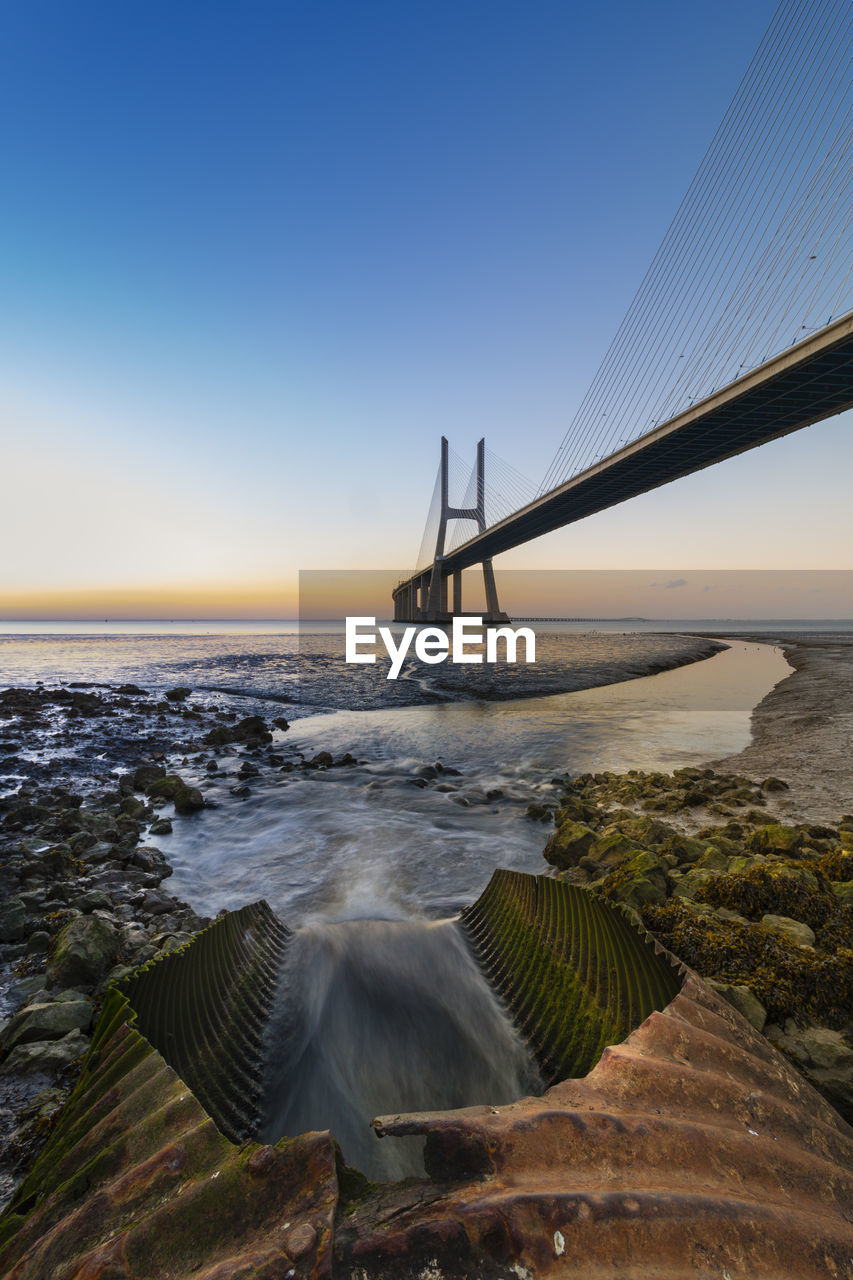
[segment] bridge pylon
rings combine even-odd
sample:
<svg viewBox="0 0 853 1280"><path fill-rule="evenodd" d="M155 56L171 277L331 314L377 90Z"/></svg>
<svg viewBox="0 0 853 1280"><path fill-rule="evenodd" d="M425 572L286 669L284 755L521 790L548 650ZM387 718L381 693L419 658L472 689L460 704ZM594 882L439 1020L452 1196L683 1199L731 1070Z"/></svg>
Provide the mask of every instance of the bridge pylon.
<svg viewBox="0 0 853 1280"><path fill-rule="evenodd" d="M440 513L433 564L397 586L393 593L395 621L449 623L454 616L463 616L462 597L462 571L446 567L445 542L448 520L464 519L476 522L479 534L486 530L485 507L485 441L482 437L477 445L476 490L476 507L464 508L451 506L449 500L448 440L441 436ZM510 622L509 616L500 609L491 557L482 561L486 602L486 610L482 620L489 623ZM452 603L448 596L452 580Z"/></svg>

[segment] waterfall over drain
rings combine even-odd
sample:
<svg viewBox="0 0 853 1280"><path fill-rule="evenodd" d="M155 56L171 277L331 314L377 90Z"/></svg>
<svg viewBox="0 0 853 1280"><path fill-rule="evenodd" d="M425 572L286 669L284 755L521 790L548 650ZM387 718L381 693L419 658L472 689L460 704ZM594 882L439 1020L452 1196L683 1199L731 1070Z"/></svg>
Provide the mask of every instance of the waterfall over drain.
<svg viewBox="0 0 853 1280"><path fill-rule="evenodd" d="M292 933L282 966L276 1002L266 1032L262 1136L267 1142L313 1130L330 1129L348 1161L376 1180L424 1174L421 1138L379 1141L369 1124L376 1115L504 1103L543 1088L535 1061L484 977L456 922L358 920L303 928Z"/></svg>

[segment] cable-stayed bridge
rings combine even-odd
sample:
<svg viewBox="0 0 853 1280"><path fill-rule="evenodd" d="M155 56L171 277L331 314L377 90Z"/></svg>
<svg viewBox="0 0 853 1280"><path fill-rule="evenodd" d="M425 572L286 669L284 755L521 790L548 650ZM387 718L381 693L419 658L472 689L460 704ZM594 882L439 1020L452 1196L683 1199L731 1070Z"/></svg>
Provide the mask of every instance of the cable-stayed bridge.
<svg viewBox="0 0 853 1280"><path fill-rule="evenodd" d="M853 407L853 84L849 75L853 13L847 0L783 0L538 490L480 443L470 475L442 437L441 460L416 571L394 590L395 619L439 621L463 611L461 570L482 563L489 619L501 619L491 557L550 531Z"/></svg>

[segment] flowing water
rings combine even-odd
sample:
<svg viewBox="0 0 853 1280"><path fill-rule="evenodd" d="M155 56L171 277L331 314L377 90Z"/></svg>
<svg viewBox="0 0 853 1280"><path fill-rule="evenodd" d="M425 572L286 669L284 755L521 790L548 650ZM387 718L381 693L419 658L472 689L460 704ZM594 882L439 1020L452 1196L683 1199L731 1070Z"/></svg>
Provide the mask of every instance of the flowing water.
<svg viewBox="0 0 853 1280"><path fill-rule="evenodd" d="M368 1122L377 1115L504 1103L542 1088L532 1057L481 974L457 926L451 921L427 923L370 920L308 926L295 933L287 949L276 1012L267 1032L266 1118L262 1138L273 1143L280 1136L330 1128L348 1161L376 1180L423 1174L422 1139L415 1137L378 1141Z"/></svg>

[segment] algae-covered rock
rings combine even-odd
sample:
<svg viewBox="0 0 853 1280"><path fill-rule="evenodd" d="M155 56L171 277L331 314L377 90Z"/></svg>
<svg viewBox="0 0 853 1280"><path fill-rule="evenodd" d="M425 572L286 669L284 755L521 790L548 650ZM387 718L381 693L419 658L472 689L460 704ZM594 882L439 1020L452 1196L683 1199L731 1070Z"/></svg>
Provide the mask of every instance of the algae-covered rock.
<svg viewBox="0 0 853 1280"><path fill-rule="evenodd" d="M602 869L612 869L643 852L641 847L618 831L613 831L596 839L585 856Z"/></svg>
<svg viewBox="0 0 853 1280"><path fill-rule="evenodd" d="M797 851L805 841L804 832L798 828L779 824L770 824L752 831L747 839L747 845L750 850L757 853L774 853L784 855L790 855Z"/></svg>
<svg viewBox="0 0 853 1280"><path fill-rule="evenodd" d="M178 813L183 814L192 812L204 808L204 799L201 792L196 788L190 786L177 775L168 775L151 783L146 789L146 793L150 798L172 800Z"/></svg>
<svg viewBox="0 0 853 1280"><path fill-rule="evenodd" d="M815 941L815 934L809 926L792 918L773 914L764 914L760 922L764 928L787 937L799 945L808 946L813 946Z"/></svg>
<svg viewBox="0 0 853 1280"><path fill-rule="evenodd" d="M853 879L845 882L834 882L831 887L834 895L840 904L844 906L853 906Z"/></svg>
<svg viewBox="0 0 853 1280"><path fill-rule="evenodd" d="M714 845L708 845L695 864L697 868L717 872L722 872L728 869L729 857Z"/></svg>
<svg viewBox="0 0 853 1280"><path fill-rule="evenodd" d="M224 725L216 726L208 732L203 740L209 745L225 745L233 743L259 744L273 742L273 736L260 716L247 717L233 725Z"/></svg>
<svg viewBox="0 0 853 1280"><path fill-rule="evenodd" d="M644 905L661 903L666 900L668 877L666 864L651 851L643 850L610 873L601 884L602 891L608 898L636 908Z"/></svg>
<svg viewBox="0 0 853 1280"><path fill-rule="evenodd" d="M711 870L694 867L683 875L673 889L673 896L695 899L708 883L717 878L718 873Z"/></svg>
<svg viewBox="0 0 853 1280"><path fill-rule="evenodd" d="M598 838L597 833L585 824L570 820L561 824L549 841L543 852L546 861L561 869L567 869L577 864L588 852Z"/></svg>
<svg viewBox="0 0 853 1280"><path fill-rule="evenodd" d="M764 1029L767 1019L767 1014L764 1007L747 985L741 984L728 983L706 978L708 985L718 992L760 1032Z"/></svg>
<svg viewBox="0 0 853 1280"><path fill-rule="evenodd" d="M78 916L63 927L57 935L54 954L48 966L47 973L49 982L69 987L85 987L97 985L115 963L119 951L120 933L108 922L97 916Z"/></svg>

